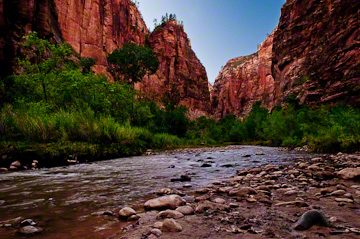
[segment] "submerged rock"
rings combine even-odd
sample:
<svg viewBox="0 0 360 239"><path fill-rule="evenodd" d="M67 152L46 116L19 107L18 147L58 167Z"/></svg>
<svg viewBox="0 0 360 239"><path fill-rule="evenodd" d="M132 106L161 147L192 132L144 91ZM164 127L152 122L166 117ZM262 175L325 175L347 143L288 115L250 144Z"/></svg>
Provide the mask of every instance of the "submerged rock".
<svg viewBox="0 0 360 239"><path fill-rule="evenodd" d="M324 214L322 212L315 210L310 210L306 212L305 212L295 224L294 227L295 230L306 230L310 228L314 225L329 227L330 225Z"/></svg>

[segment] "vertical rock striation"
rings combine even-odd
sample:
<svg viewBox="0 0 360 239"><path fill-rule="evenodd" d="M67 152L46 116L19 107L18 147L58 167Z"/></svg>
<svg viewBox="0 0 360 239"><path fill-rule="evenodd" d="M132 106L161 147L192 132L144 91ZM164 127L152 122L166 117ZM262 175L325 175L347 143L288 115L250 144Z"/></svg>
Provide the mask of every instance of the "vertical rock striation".
<svg viewBox="0 0 360 239"><path fill-rule="evenodd" d="M68 42L81 57L91 57L97 62L93 69L98 73L106 73L107 61L105 57L115 49L122 47L124 43L131 42L144 45L147 37L149 46L157 53L160 61L160 68L156 74L144 80L141 90L148 95L153 94L158 101L172 90L178 95L179 103L192 109L192 115L201 115L210 110L210 97L206 72L202 65L191 48L190 42L182 26L173 21L165 24L150 35L138 9L131 0L41 0L0 0L0 68L1 76L11 75L21 38L30 31L37 31L40 36L49 39L54 43Z"/></svg>
<svg viewBox="0 0 360 239"><path fill-rule="evenodd" d="M278 103L291 94L297 96L301 102L306 104L319 103L344 102L359 106L360 80L360 1L356 0L288 0L282 9L278 28L274 36L273 59L273 74L276 81L276 99Z"/></svg>
<svg viewBox="0 0 360 239"><path fill-rule="evenodd" d="M135 5L129 0L114 0L110 1L100 0L47 0L43 1L37 0L0 0L0 13L2 12L0 19L0 42L1 46L0 57L1 65L5 64L7 68L2 70L8 71L14 63L14 58L16 54L18 45L22 37L30 31L37 31L41 37L45 37L55 43L68 42L78 54L82 57L91 57L95 59L96 63L95 70L97 73L104 72L107 64L106 55L118 47L129 41L139 44L145 44L145 35L148 34L148 30Z"/></svg>
<svg viewBox="0 0 360 239"><path fill-rule="evenodd" d="M154 74L144 79L141 85L141 89L149 98L153 98L160 100L164 97L172 96L170 97L181 105L187 106L191 110L190 115L193 117L204 115L210 111L210 95L207 76L205 69L191 48L191 43L184 30L182 25L178 25L176 21L168 21L155 29L148 39L149 46L157 53L160 64L159 70Z"/></svg>
<svg viewBox="0 0 360 239"><path fill-rule="evenodd" d="M227 114L244 115L248 114L254 102L261 100L263 105L269 109L284 102L288 96L296 96L303 104L330 104L338 102L343 102L356 106L360 106L360 1L356 0L287 0L282 9L278 26L273 33L260 47L258 52L250 56L237 58L229 61L216 79L214 87L212 103L217 119Z"/></svg>
<svg viewBox="0 0 360 239"><path fill-rule="evenodd" d="M270 108L274 106L274 95L275 83L271 73L273 40L273 32L259 47L257 52L251 55L237 58L230 60L220 72L214 83L212 95L212 104L214 112L216 118L220 118L228 114L234 114L238 116L249 114L253 104L257 101L262 101L265 107Z"/></svg>

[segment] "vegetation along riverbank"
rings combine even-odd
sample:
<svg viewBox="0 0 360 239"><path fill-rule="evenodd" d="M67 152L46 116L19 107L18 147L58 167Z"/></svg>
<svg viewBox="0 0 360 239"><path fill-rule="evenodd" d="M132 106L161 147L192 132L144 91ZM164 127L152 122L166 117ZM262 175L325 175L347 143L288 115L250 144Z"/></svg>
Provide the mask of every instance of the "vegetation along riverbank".
<svg viewBox="0 0 360 239"><path fill-rule="evenodd" d="M2 93L0 119L0 168L9 169L13 161L19 161L21 166L12 169L55 166L141 154L148 149L159 150L175 147L232 144L254 144L274 146L297 147L307 145L311 151L326 152L356 152L360 144L360 110L345 105L325 106L314 108L307 105L300 105L297 99L288 96L285 106L277 106L270 113L258 102L254 104L250 114L241 120L232 115L227 115L219 121L203 116L194 120L188 119L186 107L177 105L170 97L164 97L162 106L133 90L133 85L119 81L110 83L106 75L96 76L90 69L94 62L89 58L78 58L69 45L54 45L46 40L38 38L34 32L26 37L23 46L24 56L18 59L17 73L1 81Z"/></svg>

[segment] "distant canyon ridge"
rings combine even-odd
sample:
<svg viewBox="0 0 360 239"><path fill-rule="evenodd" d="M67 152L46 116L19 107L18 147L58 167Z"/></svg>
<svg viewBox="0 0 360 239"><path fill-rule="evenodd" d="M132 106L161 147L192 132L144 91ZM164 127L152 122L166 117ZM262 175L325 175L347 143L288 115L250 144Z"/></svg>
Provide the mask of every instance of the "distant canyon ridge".
<svg viewBox="0 0 360 239"><path fill-rule="evenodd" d="M239 117L248 114L256 101L262 101L262 105L270 110L276 105L282 104L289 96L296 97L304 104L330 104L341 101L359 107L360 99L360 0L287 0L282 9L278 26L258 48L257 52L251 55L230 60L220 72L213 86L209 84L205 69L191 47L190 41L182 26L175 21L168 21L150 33L135 4L130 0L115 0L111 1L97 0L84 1L80 0L0 0L0 73L2 77L13 73L15 59L19 51L18 46L28 31L37 31L41 37L45 37L54 43L68 42L81 57L91 57L97 62L93 69L97 74L106 72L106 55L128 42L147 45L157 53L161 65L155 75L147 76L136 87L142 93L153 100L160 100L167 95L171 95L175 92L180 104L189 107L192 118L204 115L220 118L228 114L234 114Z"/></svg>

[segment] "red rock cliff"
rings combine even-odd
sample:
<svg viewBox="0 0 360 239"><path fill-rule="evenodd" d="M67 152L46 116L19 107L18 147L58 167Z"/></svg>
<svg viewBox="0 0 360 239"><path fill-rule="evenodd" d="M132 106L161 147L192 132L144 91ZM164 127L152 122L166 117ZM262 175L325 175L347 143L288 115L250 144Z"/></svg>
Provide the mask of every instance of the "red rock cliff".
<svg viewBox="0 0 360 239"><path fill-rule="evenodd" d="M0 57L0 62L8 66L11 65L16 53L17 45L28 31L37 31L40 35L59 43L64 41L68 43L83 57L91 57L96 60L95 72L104 72L107 64L106 59L106 55L130 40L138 44L145 44L145 34L148 34L148 30L135 5L129 0L115 0L111 1L99 0L48 0L44 1L36 0L0 0L0 42L1 46Z"/></svg>
<svg viewBox="0 0 360 239"><path fill-rule="evenodd" d="M287 96L293 94L299 98L302 103L328 103L341 101L356 105L360 105L359 95L360 91L360 0L288 0L281 10L281 15L278 27L274 37L273 58L273 73L276 80L276 98L278 104Z"/></svg>
<svg viewBox="0 0 360 239"><path fill-rule="evenodd" d="M253 104L257 101L262 101L264 106L268 108L273 107L274 101L274 79L271 74L271 70L273 41L273 33L258 47L258 52L251 55L250 56L240 57L230 60L220 72L214 83L213 89L212 102L214 113L216 118L220 118L228 114L234 114L238 116L249 114Z"/></svg>
<svg viewBox="0 0 360 239"><path fill-rule="evenodd" d="M24 35L29 31L37 31L41 37L45 37L55 43L68 42L81 57L91 57L96 60L95 72L100 73L106 72L107 63L106 58L107 54L120 47L127 42L132 42L145 45L146 36L149 32L136 6L129 0L114 0L110 1L100 0L47 0L43 1L37 0L0 0L0 71L4 75L10 74L16 54L18 45ZM148 43L158 55L160 62L160 68L155 75L145 79L141 90L148 95L153 94L156 99L161 99L171 88L178 96L180 103L192 109L192 116L201 115L210 110L210 97L206 72L204 68L191 49L190 41L182 27L174 22L170 22L160 27L148 37Z"/></svg>
<svg viewBox="0 0 360 239"><path fill-rule="evenodd" d="M255 101L261 100L264 106L270 109L275 105L280 104L290 95L296 96L301 103L312 104L327 104L335 102L344 102L359 106L360 100L360 0L287 0L281 11L281 17L277 28L274 32L260 47L259 52L251 56L237 58L229 61L216 79L213 94L213 108L217 119L227 114L246 115Z"/></svg>
<svg viewBox="0 0 360 239"><path fill-rule="evenodd" d="M168 21L155 29L148 39L149 46L157 53L160 64L159 70L153 75L144 79L141 86L141 90L150 98L155 98L159 100L169 94L182 105L186 106L192 110L191 116L198 116L203 115L210 111L210 95L207 76L205 69L191 48L191 43L184 30L182 25L178 25L176 21Z"/></svg>

